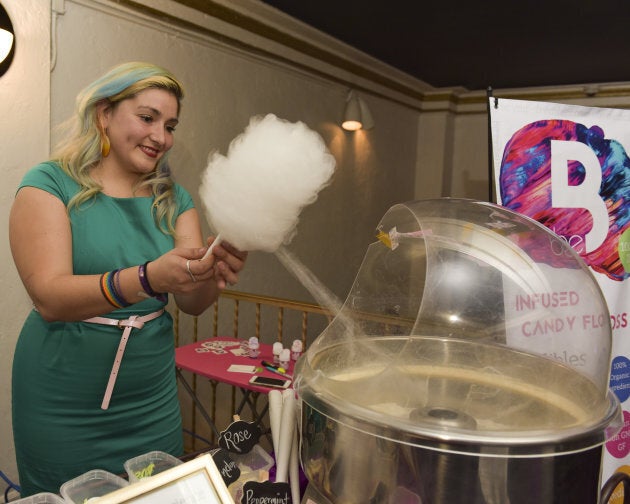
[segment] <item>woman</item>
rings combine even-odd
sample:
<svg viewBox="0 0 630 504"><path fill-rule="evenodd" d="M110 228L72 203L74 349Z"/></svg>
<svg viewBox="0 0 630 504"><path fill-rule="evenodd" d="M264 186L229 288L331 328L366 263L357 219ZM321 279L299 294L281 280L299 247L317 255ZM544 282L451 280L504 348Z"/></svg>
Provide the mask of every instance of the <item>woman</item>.
<svg viewBox="0 0 630 504"><path fill-rule="evenodd" d="M171 179L166 157L173 144L183 93L180 83L166 70L147 63L126 63L111 70L79 94L73 132L48 161L29 170L20 185L10 215L10 242L15 264L35 308L25 322L16 347L13 366L13 429L22 496L45 491L58 492L61 484L89 470L98 468L121 474L125 460L156 449L180 456L183 450L181 421L175 376L172 319L164 309L169 292L180 310L197 316L213 303L224 286L235 283L247 255L222 242L207 256L198 215L190 195Z"/></svg>

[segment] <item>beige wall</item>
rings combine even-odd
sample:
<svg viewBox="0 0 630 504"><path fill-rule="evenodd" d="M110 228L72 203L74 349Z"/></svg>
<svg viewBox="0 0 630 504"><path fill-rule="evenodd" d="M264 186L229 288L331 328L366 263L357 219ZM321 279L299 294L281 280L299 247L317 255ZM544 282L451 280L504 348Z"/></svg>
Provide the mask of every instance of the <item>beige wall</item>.
<svg viewBox="0 0 630 504"><path fill-rule="evenodd" d="M304 54L168 0L139 0L135 2L168 14L170 21L156 20L147 9L131 10L122 3L105 0L53 0L53 4L59 11L51 33L51 0L1 0L15 24L19 46L11 69L0 81L0 164L5 178L0 188L2 233L7 237L7 219L14 191L25 170L46 157L50 146L50 127L70 115L76 92L111 66L125 60L141 59L156 62L173 70L185 84L187 92L172 160L176 178L194 194L209 152L216 149L224 154L231 139L240 133L253 115L271 113L292 121L301 120L321 134L339 164L332 183L301 215L297 236L288 248L338 297L345 298L380 218L390 206L401 201L446 196L485 198L487 189L487 128L483 96L454 89L431 99L429 87L337 42L275 14L256 0L214 0L347 59L367 72L354 72ZM0 470L16 479L10 411L10 376L13 348L29 303L14 269L6 237L0 250L0 279L3 295L0 307ZM238 288L250 292L311 301L310 295L271 254L252 253ZM375 129L350 135L337 126L349 87L357 87L373 112ZM586 99L582 104L625 106L624 99ZM372 76L386 76L388 82L403 86L388 85Z"/></svg>
<svg viewBox="0 0 630 504"><path fill-rule="evenodd" d="M50 102L49 40L50 12L48 0L1 0L12 20L18 39L14 61L8 72L0 78L0 157L2 180L0 186L0 225L2 236L0 240L0 284L1 288L0 321L0 469L11 478L16 478L11 425L11 367L13 348L23 320L29 309L29 303L13 265L8 242L8 217L15 190L23 174L25 166L33 164L47 155L49 148L49 106Z"/></svg>

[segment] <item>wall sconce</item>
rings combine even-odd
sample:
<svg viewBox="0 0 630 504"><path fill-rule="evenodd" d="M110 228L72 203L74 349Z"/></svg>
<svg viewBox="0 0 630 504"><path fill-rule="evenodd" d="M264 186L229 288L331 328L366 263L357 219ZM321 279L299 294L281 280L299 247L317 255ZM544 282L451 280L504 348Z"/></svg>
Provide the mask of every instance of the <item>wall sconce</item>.
<svg viewBox="0 0 630 504"><path fill-rule="evenodd" d="M15 39L13 26L7 12L0 2L0 76L2 76L8 69L12 61L15 50Z"/></svg>
<svg viewBox="0 0 630 504"><path fill-rule="evenodd" d="M361 129L371 129L374 125L372 115L365 101L355 93L352 89L348 94L342 124L342 128L349 131L355 131Z"/></svg>

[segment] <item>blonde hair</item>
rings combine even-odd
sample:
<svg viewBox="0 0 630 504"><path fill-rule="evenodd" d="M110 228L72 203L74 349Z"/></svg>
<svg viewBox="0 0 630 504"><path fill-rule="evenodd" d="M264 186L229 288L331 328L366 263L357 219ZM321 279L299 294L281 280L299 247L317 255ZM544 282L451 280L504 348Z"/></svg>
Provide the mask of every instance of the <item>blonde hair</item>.
<svg viewBox="0 0 630 504"><path fill-rule="evenodd" d="M115 67L81 91L77 96L74 116L65 123L67 134L52 153L51 160L57 162L65 172L79 184L81 189L69 202L68 209L80 206L100 193L102 188L90 175L90 171L102 158L102 134L97 115L97 105L105 101L112 106L126 99L132 98L145 89L152 88L163 89L174 95L177 100L178 115L181 108L181 101L184 95L182 85L168 70L149 63L137 62L128 62ZM174 225L176 206L172 180L168 163L168 152L158 162L154 171L143 178L136 189L149 186L154 197L153 210L156 224L164 233L174 235Z"/></svg>

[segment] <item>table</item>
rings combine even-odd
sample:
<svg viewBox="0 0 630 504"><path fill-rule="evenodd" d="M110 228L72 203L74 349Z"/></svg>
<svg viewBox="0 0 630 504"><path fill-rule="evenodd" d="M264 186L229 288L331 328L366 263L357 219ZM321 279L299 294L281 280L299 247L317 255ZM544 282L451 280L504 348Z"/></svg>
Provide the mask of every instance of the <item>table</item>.
<svg viewBox="0 0 630 504"><path fill-rule="evenodd" d="M273 362L272 345L260 343L260 355L255 359L249 357L247 344L246 340L227 337L215 337L175 348L175 355L177 375L184 388L188 392L195 404L218 438L219 432L213 420L192 388L182 375L181 370L188 371L213 381L225 383L239 389L244 397L234 413L239 416L246 404L251 410L256 424L260 424L268 409L268 403L261 411L257 411L255 403L251 399L251 392L267 394L272 388L250 384L249 380L254 374L238 372L232 372L228 370L232 365L241 365L256 366L263 369L256 374L263 376L281 378L280 376L264 368L261 363L262 360ZM292 377L294 364L291 360L287 373Z"/></svg>

